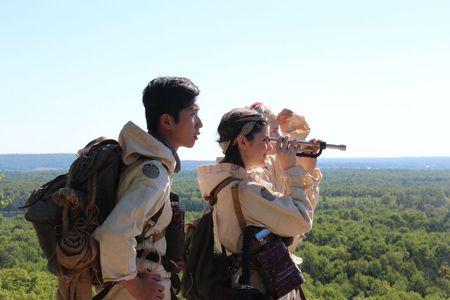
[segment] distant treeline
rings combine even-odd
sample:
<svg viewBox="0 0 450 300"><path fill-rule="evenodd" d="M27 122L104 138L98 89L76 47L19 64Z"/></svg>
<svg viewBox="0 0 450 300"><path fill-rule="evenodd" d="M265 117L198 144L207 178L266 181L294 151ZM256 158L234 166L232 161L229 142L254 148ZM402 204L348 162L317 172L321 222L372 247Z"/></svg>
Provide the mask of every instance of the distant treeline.
<svg viewBox="0 0 450 300"><path fill-rule="evenodd" d="M0 154L0 172L11 171L26 171L59 170L65 171L69 169L71 163L77 158L75 154ZM199 165L210 163L210 161L202 161L184 160L182 163L184 170L192 170L197 169Z"/></svg>
<svg viewBox="0 0 450 300"><path fill-rule="evenodd" d="M322 199L341 197L347 199L372 198L381 199L386 206L400 207L402 206L421 209L427 205L439 207L445 204L445 199L450 198L450 170L377 170L355 169L322 169L324 178L320 186L321 195ZM14 199L9 205L0 209L5 211L15 210L24 203L32 191L51 179L65 171L59 170L49 171L21 172L2 172L4 178L0 182L0 194L5 199ZM204 207L204 202L201 198L197 183L196 170L185 170L175 175L173 189L180 196L182 206L189 211L201 211Z"/></svg>
<svg viewBox="0 0 450 300"><path fill-rule="evenodd" d="M374 169L450 169L450 157L409 157L387 158L326 158L325 154L319 159L318 164L320 168L341 168ZM0 154L0 171L26 171L49 170L68 170L69 166L77 157L73 154ZM182 163L183 170L196 170L200 165L214 163L211 161L184 160Z"/></svg>

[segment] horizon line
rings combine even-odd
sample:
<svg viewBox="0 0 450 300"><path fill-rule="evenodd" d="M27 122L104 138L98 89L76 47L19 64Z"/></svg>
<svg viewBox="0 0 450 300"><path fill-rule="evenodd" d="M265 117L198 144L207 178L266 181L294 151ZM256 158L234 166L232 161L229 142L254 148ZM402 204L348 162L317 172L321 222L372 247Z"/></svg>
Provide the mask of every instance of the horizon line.
<svg viewBox="0 0 450 300"><path fill-rule="evenodd" d="M410 158L450 158L450 156L438 155L434 156L426 155L419 155L415 156L366 156L344 157L320 157L317 159L389 159ZM77 155L74 153L0 153L0 156L13 155L17 156L24 155L72 155L76 157ZM204 159L181 159L181 161L215 161L215 159L206 160Z"/></svg>

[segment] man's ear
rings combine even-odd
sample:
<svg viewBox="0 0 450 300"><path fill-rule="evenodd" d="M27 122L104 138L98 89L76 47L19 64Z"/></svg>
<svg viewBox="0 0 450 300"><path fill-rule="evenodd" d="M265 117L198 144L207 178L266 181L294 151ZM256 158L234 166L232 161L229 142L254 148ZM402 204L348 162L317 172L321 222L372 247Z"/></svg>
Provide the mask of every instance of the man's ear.
<svg viewBox="0 0 450 300"><path fill-rule="evenodd" d="M174 118L170 115L166 113L165 113L161 115L159 120L160 122L160 127L164 128L164 129L168 130L172 129L175 123L175 122Z"/></svg>

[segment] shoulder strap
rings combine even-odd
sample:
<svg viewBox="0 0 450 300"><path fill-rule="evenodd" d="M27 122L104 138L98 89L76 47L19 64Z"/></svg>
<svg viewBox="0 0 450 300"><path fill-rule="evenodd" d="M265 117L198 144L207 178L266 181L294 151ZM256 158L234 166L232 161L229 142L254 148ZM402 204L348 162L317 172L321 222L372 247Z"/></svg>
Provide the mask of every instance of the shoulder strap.
<svg viewBox="0 0 450 300"><path fill-rule="evenodd" d="M210 193L211 194L207 196L206 195L205 200L207 200L211 206L215 205L217 201L217 194L225 187L230 183L234 181L240 181L241 179L236 177L230 176L229 176L219 183Z"/></svg>
<svg viewBox="0 0 450 300"><path fill-rule="evenodd" d="M147 239L145 236L149 229L153 227L157 222L163 211L165 204L165 202L161 207L150 219L150 220L145 226L142 233L134 238L136 239L136 240L138 244L142 242L146 239Z"/></svg>
<svg viewBox="0 0 450 300"><path fill-rule="evenodd" d="M244 231L246 227L245 219L244 218L241 207L239 199L238 190L238 185L235 185L231 187L232 196L234 209L236 214L241 231Z"/></svg>
<svg viewBox="0 0 450 300"><path fill-rule="evenodd" d="M307 300L307 299L304 292L301 285L300 287L299 285L299 292L301 300Z"/></svg>
<svg viewBox="0 0 450 300"><path fill-rule="evenodd" d="M222 181L211 191L209 196L204 198L209 202L211 209L217 202L217 196L220 191L229 184L234 181L241 181L241 179L236 177L231 176L226 178ZM237 185L231 186L233 205L239 224L239 225L242 230L245 229L245 220L241 208L239 201L237 189ZM213 228L214 242L217 249L223 253L225 253L225 249L219 240L217 224L213 215Z"/></svg>

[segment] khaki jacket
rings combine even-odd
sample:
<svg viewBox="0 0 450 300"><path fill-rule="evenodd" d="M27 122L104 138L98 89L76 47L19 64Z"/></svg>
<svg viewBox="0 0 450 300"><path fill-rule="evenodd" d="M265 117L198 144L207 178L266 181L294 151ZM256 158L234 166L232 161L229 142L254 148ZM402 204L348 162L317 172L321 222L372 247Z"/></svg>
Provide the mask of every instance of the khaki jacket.
<svg viewBox="0 0 450 300"><path fill-rule="evenodd" d="M288 178L280 166L275 155L269 155L266 160L265 166L250 171L251 175L257 181L265 182L270 185L272 191L283 194L287 193L288 187ZM316 207L319 199L319 184L322 178L322 175L320 169L316 168L312 174L305 170L306 176L303 178L297 178L298 182L302 187L307 196L311 202L314 208ZM301 165L301 158L297 157L296 165L303 169Z"/></svg>
<svg viewBox="0 0 450 300"><path fill-rule="evenodd" d="M264 167L258 168L252 170L252 176L253 176L271 184L272 191L286 194L287 188L285 177L275 155L268 156ZM298 114L294 114L288 119L289 123L289 127L286 131L282 132L282 136L286 136L291 140L295 139L298 140L305 140L310 132L310 128L304 117ZM319 190L318 186L322 177L320 170L317 167L313 172L310 177L315 183L311 185L306 184L305 193L311 201L314 209L317 205L319 198ZM292 244L288 247L292 253L297 248L305 236L301 234L294 237ZM297 157L296 165L301 166L301 158ZM297 262L301 263L302 259L293 255L291 256L296 259Z"/></svg>
<svg viewBox="0 0 450 300"><path fill-rule="evenodd" d="M169 196L172 177L176 164L176 159L169 148L133 123L129 121L121 131L119 137L119 142L123 148L122 159L126 167L122 173L118 189L118 203L103 224L94 231L94 238L99 242L101 266L104 281L116 281L133 279L140 272L136 257L136 251L140 249L153 250L162 255L166 253L166 243L165 238L155 241L151 238L137 245L135 237L141 234L145 226L150 222L150 218L164 205L163 211L155 225L147 232L146 236L152 236L164 230L170 222L172 214Z"/></svg>
<svg viewBox="0 0 450 300"><path fill-rule="evenodd" d="M318 185L321 180L308 173L299 164L283 172L283 181L286 187L284 194L270 190L272 185L261 178L256 177L237 165L226 163L220 163L215 165L203 166L198 169L198 180L201 193L203 197L208 196L213 188L229 175L243 179L238 185L238 194L242 211L246 224L264 227L281 236L293 237L310 231L312 227L314 210L318 199ZM234 210L231 189L232 183L219 192L217 204L212 212L220 243L230 252L238 254L241 249L243 236Z"/></svg>

